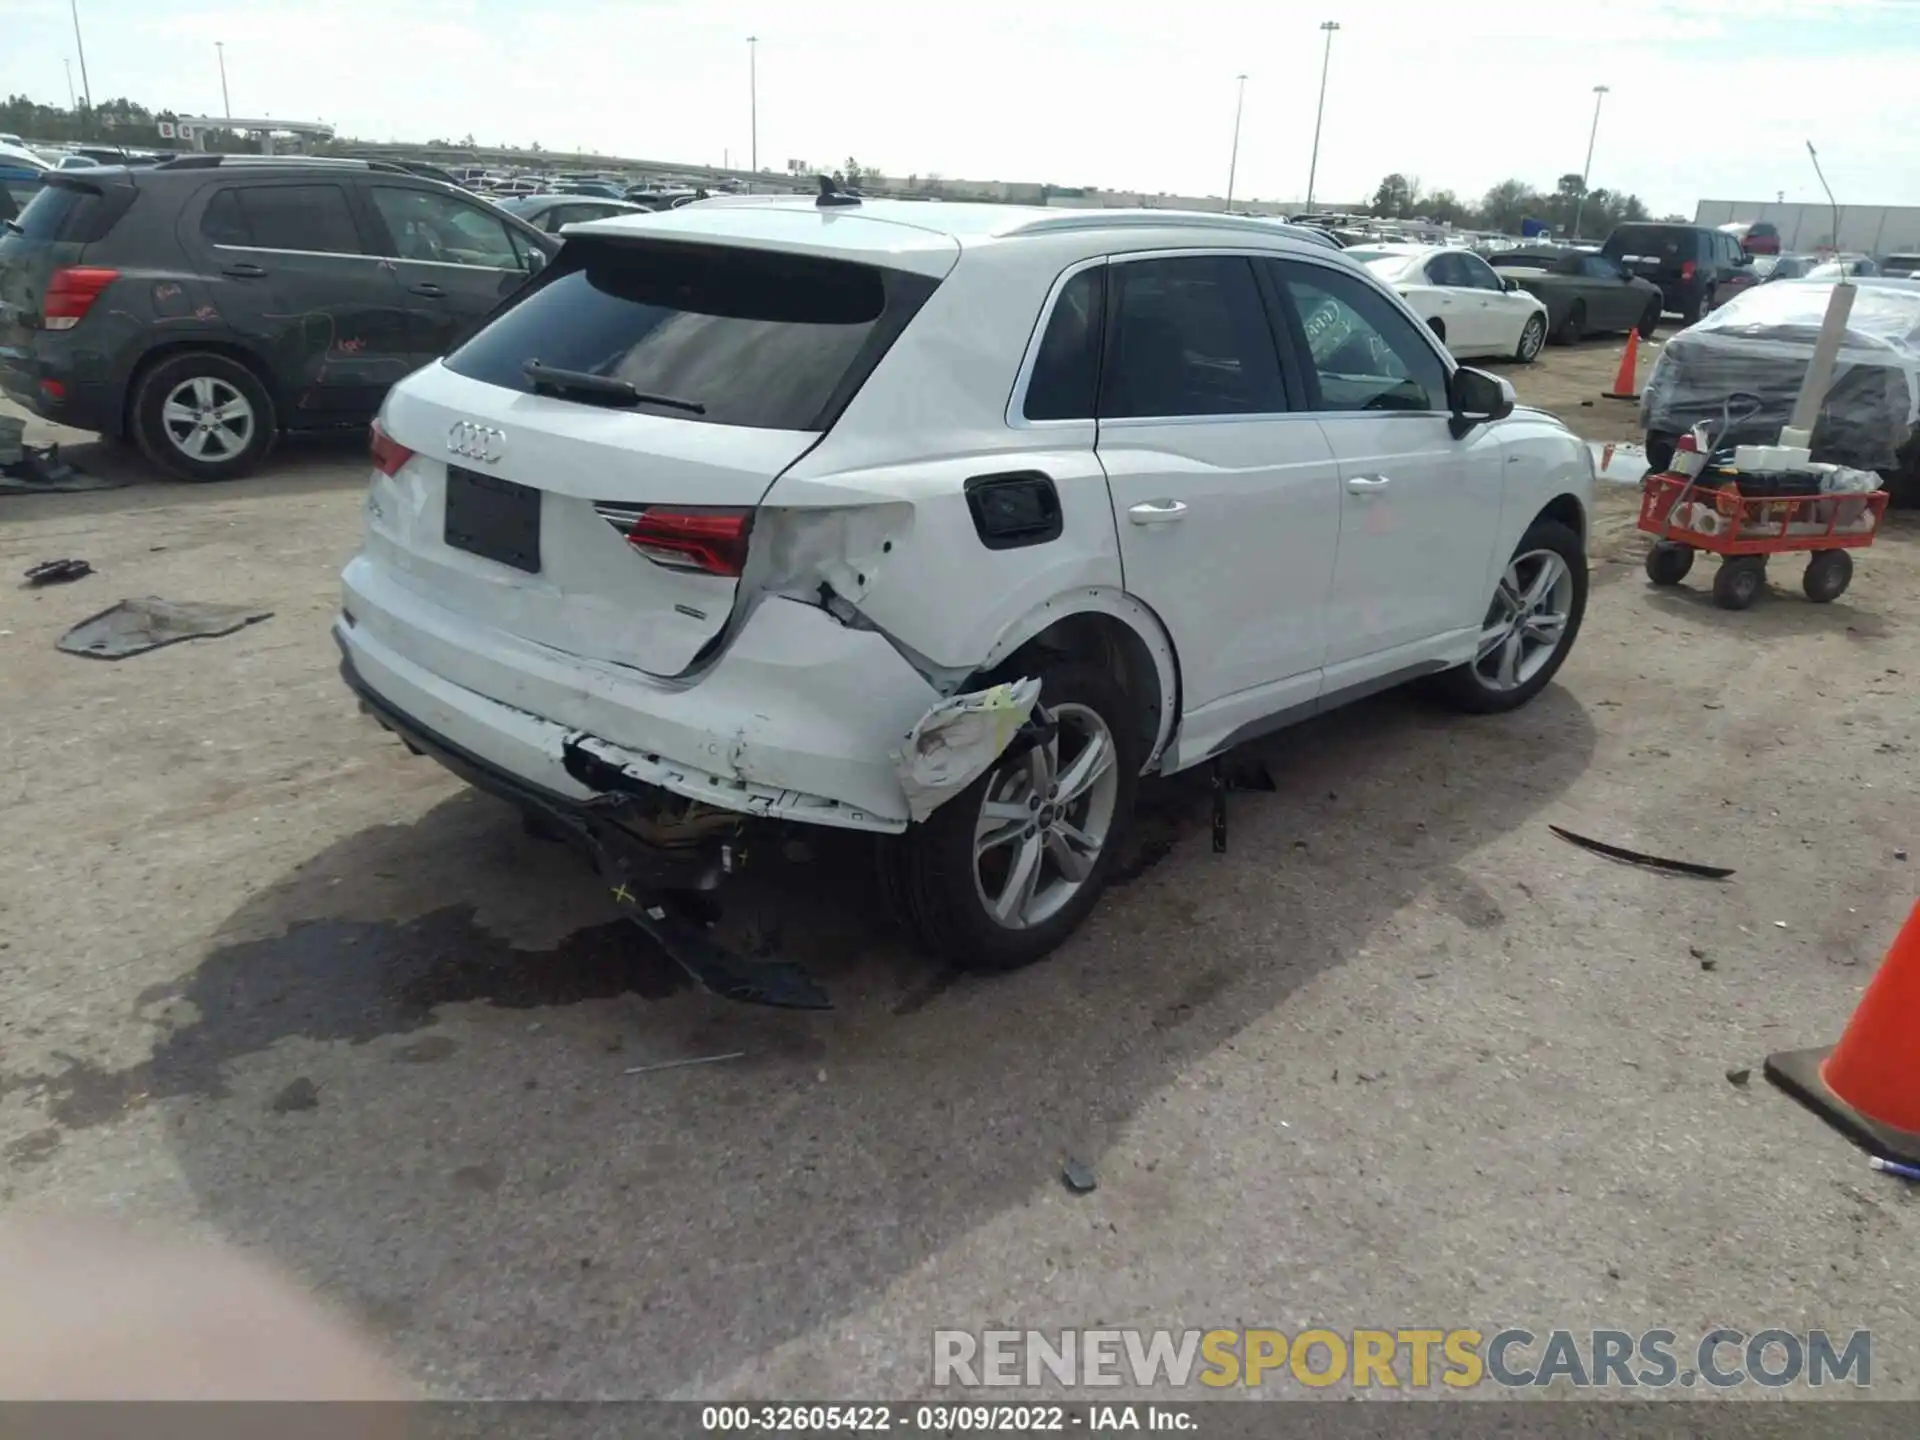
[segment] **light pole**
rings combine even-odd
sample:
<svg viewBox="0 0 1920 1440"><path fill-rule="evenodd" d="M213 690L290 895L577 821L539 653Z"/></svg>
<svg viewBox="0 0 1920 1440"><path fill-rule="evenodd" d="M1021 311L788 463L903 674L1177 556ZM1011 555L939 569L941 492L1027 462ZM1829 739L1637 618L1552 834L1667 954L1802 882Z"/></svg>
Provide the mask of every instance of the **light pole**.
<svg viewBox="0 0 1920 1440"><path fill-rule="evenodd" d="M1328 21L1322 23L1319 28L1326 34L1325 48L1323 55L1323 70L1318 103L1313 149L1306 200L1306 209L1311 214L1317 175L1317 161L1323 121L1332 36L1342 27L1336 22Z"/></svg>
<svg viewBox="0 0 1920 1440"><path fill-rule="evenodd" d="M231 108L224 62L224 42L215 41L222 87L224 112L227 119L231 120Z"/></svg>
<svg viewBox="0 0 1920 1440"><path fill-rule="evenodd" d="M62 60L66 71L67 84L69 91L70 110L77 111L78 107L73 87L72 76L72 63L70 58Z"/></svg>
<svg viewBox="0 0 1920 1440"><path fill-rule="evenodd" d="M1583 211L1601 107L1605 94L1609 93L1609 87L1602 84L1592 87L1596 98L1587 156L1581 179L1581 192L1576 201L1576 208L1573 219L1572 236L1576 241L1579 237L1581 219Z"/></svg>
<svg viewBox="0 0 1920 1440"><path fill-rule="evenodd" d="M750 92L750 172L757 176L759 168L757 162L757 36L751 34L747 39L749 52Z"/></svg>
<svg viewBox="0 0 1920 1440"><path fill-rule="evenodd" d="M1237 168L1237 153L1244 99L1244 92L1247 75L1243 73L1237 76L1237 93L1229 174L1224 210L1231 212Z"/></svg>
<svg viewBox="0 0 1920 1440"><path fill-rule="evenodd" d="M82 97L91 109L91 93L84 53L84 44L82 40L77 8L77 0L70 0L70 5L76 41L76 47L82 74Z"/></svg>

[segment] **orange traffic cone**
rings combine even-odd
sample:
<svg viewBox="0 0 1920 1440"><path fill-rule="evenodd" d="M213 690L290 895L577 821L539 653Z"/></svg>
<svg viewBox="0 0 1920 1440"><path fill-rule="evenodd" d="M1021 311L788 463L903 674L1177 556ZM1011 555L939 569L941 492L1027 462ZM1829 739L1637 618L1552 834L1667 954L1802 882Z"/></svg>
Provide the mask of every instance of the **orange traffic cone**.
<svg viewBox="0 0 1920 1440"><path fill-rule="evenodd" d="M1916 905L1864 995L1837 1046L1774 1054L1766 1059L1767 1077L1863 1147L1904 1164L1920 1167L1920 905Z"/></svg>
<svg viewBox="0 0 1920 1440"><path fill-rule="evenodd" d="M1637 372L1637 352L1639 340L1638 330L1631 330L1611 389L1603 393L1606 398L1625 400L1638 400L1640 396L1636 388Z"/></svg>

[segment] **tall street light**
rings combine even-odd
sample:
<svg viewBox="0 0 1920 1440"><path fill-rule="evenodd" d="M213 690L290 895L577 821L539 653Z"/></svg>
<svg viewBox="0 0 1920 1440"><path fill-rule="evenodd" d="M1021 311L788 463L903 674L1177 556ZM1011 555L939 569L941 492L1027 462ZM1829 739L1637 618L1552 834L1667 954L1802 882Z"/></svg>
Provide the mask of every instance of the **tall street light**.
<svg viewBox="0 0 1920 1440"><path fill-rule="evenodd" d="M750 170L754 175L758 175L757 152L757 36L750 35L747 39L749 52L750 90Z"/></svg>
<svg viewBox="0 0 1920 1440"><path fill-rule="evenodd" d="M77 0L70 0L70 4L76 41L76 45L82 76L82 96L87 106L91 108L91 91L84 54L84 44L82 39L77 9Z"/></svg>
<svg viewBox="0 0 1920 1440"><path fill-rule="evenodd" d="M69 104L70 110L77 111L78 108L72 81L72 64L71 59L62 59L66 70L66 76L69 93Z"/></svg>
<svg viewBox="0 0 1920 1440"><path fill-rule="evenodd" d="M1609 87L1602 84L1592 87L1596 99L1587 155L1582 174L1581 194L1577 197L1571 237L1578 240L1581 222L1601 107L1605 94L1609 93Z"/></svg>
<svg viewBox="0 0 1920 1440"><path fill-rule="evenodd" d="M215 41L222 87L223 103L226 118L231 120L231 108L224 62L224 42Z"/></svg>
<svg viewBox="0 0 1920 1440"><path fill-rule="evenodd" d="M1312 212L1317 170L1317 162L1323 120L1332 36L1342 27L1336 22L1328 21L1322 23L1319 27L1326 35L1322 74L1308 189L1306 199L1306 210Z"/></svg>
<svg viewBox="0 0 1920 1440"><path fill-rule="evenodd" d="M1237 94L1228 184L1224 209L1231 212L1237 168L1237 153L1244 99L1244 92L1247 75L1243 73L1237 76Z"/></svg>

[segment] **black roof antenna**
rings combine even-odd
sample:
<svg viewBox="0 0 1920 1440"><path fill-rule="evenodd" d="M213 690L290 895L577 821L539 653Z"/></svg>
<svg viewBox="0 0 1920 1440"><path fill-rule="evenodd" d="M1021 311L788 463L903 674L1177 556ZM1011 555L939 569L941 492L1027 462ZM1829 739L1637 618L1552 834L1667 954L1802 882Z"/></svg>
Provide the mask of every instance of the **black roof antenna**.
<svg viewBox="0 0 1920 1440"><path fill-rule="evenodd" d="M818 207L858 206L861 202L859 196L843 194L836 191L832 179L823 173L817 176L819 191L815 202Z"/></svg>

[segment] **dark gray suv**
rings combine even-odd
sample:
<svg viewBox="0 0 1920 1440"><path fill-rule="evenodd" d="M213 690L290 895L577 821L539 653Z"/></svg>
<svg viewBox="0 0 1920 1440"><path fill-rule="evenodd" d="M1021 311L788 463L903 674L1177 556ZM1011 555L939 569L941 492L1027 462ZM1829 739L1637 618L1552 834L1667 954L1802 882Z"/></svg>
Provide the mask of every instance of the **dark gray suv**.
<svg viewBox="0 0 1920 1440"><path fill-rule="evenodd" d="M560 242L479 199L383 162L208 156L187 156L147 168L109 167L54 172L19 217L0 228L0 390L49 421L135 439L154 463L185 479L235 478L256 466L280 433L358 427L370 420L391 383L450 349L548 260Z"/></svg>

